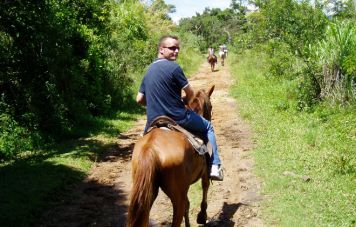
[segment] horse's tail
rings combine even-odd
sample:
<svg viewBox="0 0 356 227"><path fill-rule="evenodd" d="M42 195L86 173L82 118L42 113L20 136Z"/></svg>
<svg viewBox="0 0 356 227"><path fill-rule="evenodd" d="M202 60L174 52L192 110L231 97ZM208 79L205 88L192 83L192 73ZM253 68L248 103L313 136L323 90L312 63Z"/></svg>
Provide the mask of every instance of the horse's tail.
<svg viewBox="0 0 356 227"><path fill-rule="evenodd" d="M149 214L154 198L158 185L156 184L155 179L158 163L158 158L154 150L146 145L139 151L138 160L136 160L137 165L132 169L133 173L133 184L130 199L130 203L128 213L127 223L127 227L148 226L149 224Z"/></svg>

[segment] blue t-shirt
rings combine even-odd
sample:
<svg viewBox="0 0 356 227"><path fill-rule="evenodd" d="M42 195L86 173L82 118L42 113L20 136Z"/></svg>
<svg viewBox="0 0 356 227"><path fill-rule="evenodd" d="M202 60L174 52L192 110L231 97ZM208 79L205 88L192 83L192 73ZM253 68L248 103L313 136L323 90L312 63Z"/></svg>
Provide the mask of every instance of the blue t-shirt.
<svg viewBox="0 0 356 227"><path fill-rule="evenodd" d="M157 117L163 115L167 116L177 121L183 119L186 114L186 109L181 97L181 90L188 85L188 81L179 65L173 61L168 61L170 60L160 58L155 60L149 67L143 79L139 92L145 95L146 101L147 121L147 125L150 125L153 120Z"/></svg>

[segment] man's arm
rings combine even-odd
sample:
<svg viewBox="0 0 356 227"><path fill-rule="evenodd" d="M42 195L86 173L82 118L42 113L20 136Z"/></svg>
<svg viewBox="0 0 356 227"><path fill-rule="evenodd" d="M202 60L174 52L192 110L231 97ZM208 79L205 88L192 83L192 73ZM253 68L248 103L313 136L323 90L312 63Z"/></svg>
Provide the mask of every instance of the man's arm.
<svg viewBox="0 0 356 227"><path fill-rule="evenodd" d="M188 104L190 100L194 97L194 91L190 85L189 84L184 88L183 89L186 95L184 98L184 100L186 103L187 104Z"/></svg>
<svg viewBox="0 0 356 227"><path fill-rule="evenodd" d="M142 105L146 106L146 99L143 93L138 92L136 99L136 102Z"/></svg>

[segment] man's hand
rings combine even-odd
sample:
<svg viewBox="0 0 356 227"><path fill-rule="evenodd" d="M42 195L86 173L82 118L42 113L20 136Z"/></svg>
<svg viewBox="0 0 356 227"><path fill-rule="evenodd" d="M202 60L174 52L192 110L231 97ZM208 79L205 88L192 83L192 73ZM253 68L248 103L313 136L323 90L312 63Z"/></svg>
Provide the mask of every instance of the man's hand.
<svg viewBox="0 0 356 227"><path fill-rule="evenodd" d="M144 94L143 94L139 92L138 93L136 98L136 102L142 105L146 106L146 100Z"/></svg>

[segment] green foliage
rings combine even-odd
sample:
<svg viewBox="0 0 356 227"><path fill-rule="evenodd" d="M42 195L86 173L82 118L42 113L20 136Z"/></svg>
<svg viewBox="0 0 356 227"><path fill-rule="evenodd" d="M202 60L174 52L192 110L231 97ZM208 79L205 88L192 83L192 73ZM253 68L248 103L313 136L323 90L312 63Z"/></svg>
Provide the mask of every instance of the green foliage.
<svg viewBox="0 0 356 227"><path fill-rule="evenodd" d="M203 59L202 58L199 52L199 38L194 35L190 33L180 33L178 35L180 39L181 45L181 49L179 57L177 62L178 62L188 77L192 72L196 72L201 64Z"/></svg>
<svg viewBox="0 0 356 227"><path fill-rule="evenodd" d="M238 99L240 113L251 124L254 134L255 147L253 153L256 163L256 172L264 183L261 193L267 195L262 203L262 215L265 225L282 226L353 226L355 222L355 184L354 180L356 175L355 133L356 123L355 108L351 106L345 107L340 106L318 105L308 111L300 112L293 108L288 108L296 105L297 99L286 95L297 87L297 82L282 78L277 79L265 77L266 69L263 65L269 56L257 51L247 51L242 55L236 56L230 55L229 61L236 63L231 65L232 72L238 82L231 90L232 95ZM291 177L283 173L287 171L292 172L298 177ZM309 176L311 181L303 181L300 176Z"/></svg>
<svg viewBox="0 0 356 227"><path fill-rule="evenodd" d="M168 14L168 13L172 13L175 12L175 6L170 4L166 4L164 0L152 0L152 2L150 6L149 5L149 10L152 16L156 17L160 22L165 22L170 21L171 23L171 19ZM166 23L165 23L165 24L169 25Z"/></svg>
<svg viewBox="0 0 356 227"><path fill-rule="evenodd" d="M289 46L285 43L277 41L278 40L270 39L265 50L269 57L267 62L268 66L268 75L270 76L290 78L295 78L298 73L300 64L298 58L294 55L292 53Z"/></svg>
<svg viewBox="0 0 356 227"><path fill-rule="evenodd" d="M93 116L103 116L124 108L131 102L134 91L134 75L141 72L149 64L156 54L156 43L160 34L167 33L172 27L172 23L169 18L162 18L160 13L173 8L167 7L161 11L162 4L146 8L140 1L128 1L120 2L108 0L85 0L65 1L42 0L35 3L31 1L6 1L0 3L0 15L2 19L0 23L0 79L1 109L9 119L6 124L13 124L17 130L7 131L6 138L10 138L15 143L20 143L22 135L26 134L26 138L33 134L46 134L56 139L74 135L83 125L87 125ZM28 142L23 147L16 145L19 150L9 152L13 154L29 148ZM14 149L13 145L5 145ZM153 23L162 25L158 27ZM4 144L9 142L0 141Z"/></svg>
<svg viewBox="0 0 356 227"><path fill-rule="evenodd" d="M40 136L36 133L32 133L26 128L20 126L16 121L12 119L10 115L3 113L0 116L0 160L10 158L15 156L21 152L31 150L37 148L41 141Z"/></svg>
<svg viewBox="0 0 356 227"><path fill-rule="evenodd" d="M260 44L264 43L268 40L268 36L262 25L263 24L265 19L263 14L259 12L254 12L247 14L245 17L245 22L241 27L242 29L232 34L233 39L232 44L232 49L237 53L242 53L244 50L254 48L259 48Z"/></svg>
<svg viewBox="0 0 356 227"><path fill-rule="evenodd" d="M0 99L0 161L13 158L22 152L37 149L40 145L44 148L47 144L43 138L44 138L38 131L34 130L31 131L30 129L20 125L12 116L11 112L14 110L4 102L4 95L2 95ZM28 114L23 114L22 117L24 119L30 119L35 117ZM35 126L31 127L35 129Z"/></svg>
<svg viewBox="0 0 356 227"><path fill-rule="evenodd" d="M298 89L298 109L305 109L313 106L321 100L329 100L335 103L351 104L355 101L355 52L355 26L353 20L334 20L335 22L328 21L326 15L321 11L330 6L316 2L313 6L307 1L282 0L284 1L255 1L260 8L260 12L255 12L247 17L247 33L237 36L234 48L236 50L256 47L261 50L259 43L267 43L267 48L261 49L269 55L268 62L268 75L294 79L300 82ZM354 7L348 8L350 1L341 4L339 0L334 2L335 9L331 9L337 18L353 18Z"/></svg>
<svg viewBox="0 0 356 227"><path fill-rule="evenodd" d="M354 103L356 96L356 71L354 70L356 66L356 57L355 53L356 45L356 27L354 22L345 20L346 21L336 21L328 26L326 30L325 37L310 48L309 68L313 68L313 72L307 75L315 77L320 87L320 98L325 99L332 100L337 103Z"/></svg>
<svg viewBox="0 0 356 227"><path fill-rule="evenodd" d="M168 13L172 11L174 6L165 4L164 1L160 0L154 0L150 6L148 6L144 14L146 23L149 31L150 45L154 45L154 52L152 53L156 54L157 43L159 38L163 35L167 35L167 34L171 33L172 29L175 27L172 22L168 15Z"/></svg>
<svg viewBox="0 0 356 227"><path fill-rule="evenodd" d="M210 9L206 8L202 14L197 13L196 15L191 18L185 18L180 21L179 26L180 31L185 32L189 32L194 34L202 40L199 46L201 51L206 51L209 46L217 49L219 45L223 44L227 44L233 41L232 36L234 34L238 31L242 29L242 27L245 22L244 15L245 11L238 4L234 6L236 8L228 8L223 10L216 8Z"/></svg>
<svg viewBox="0 0 356 227"><path fill-rule="evenodd" d="M310 71L309 72L307 68L302 72L304 72L300 82L298 86L298 103L297 108L300 110L306 110L315 106L320 100L320 93L321 89L319 84L315 77L314 77L310 75L314 75L314 73Z"/></svg>
<svg viewBox="0 0 356 227"><path fill-rule="evenodd" d="M132 96L132 92L131 87L133 83L132 72L137 71L142 71L144 65L148 65L152 50L143 48L147 45L148 39L148 31L144 15L144 9L142 5L136 2L132 3L128 3L117 4L112 3L109 19L109 22L106 28L106 32L99 41L99 43L104 45L101 51L104 55L105 63L103 66L108 75L109 80L106 85L107 92L111 91L114 96L107 96L111 101L114 107L119 108L123 106Z"/></svg>
<svg viewBox="0 0 356 227"><path fill-rule="evenodd" d="M32 124L38 125L39 129L49 133L61 134L72 127L84 116L90 113L99 113L105 111L103 99L103 79L105 75L100 66L101 58L99 45L95 42L101 29L104 25L103 19L104 15L99 7L96 7L97 1L84 2L79 0L70 2L44 1L39 1L35 4L26 0L20 4L16 2L8 2L2 3L1 9L2 21L2 27L7 35L13 40L9 55L15 60L8 62L8 56L0 56L6 57L3 68L8 70L1 79L5 103L14 107L14 118L27 128ZM24 121L21 117L25 112L35 116L37 118Z"/></svg>
<svg viewBox="0 0 356 227"><path fill-rule="evenodd" d="M297 53L298 56L304 56L304 49L307 44L312 43L322 37L324 28L326 24L326 17L323 13L320 8L314 8L306 1L299 2L292 0L286 0L280 1L272 0L274 1L269 1L261 7L261 14L263 15L264 19L260 25L262 29L269 39L276 39L286 43L290 46L292 53Z"/></svg>

